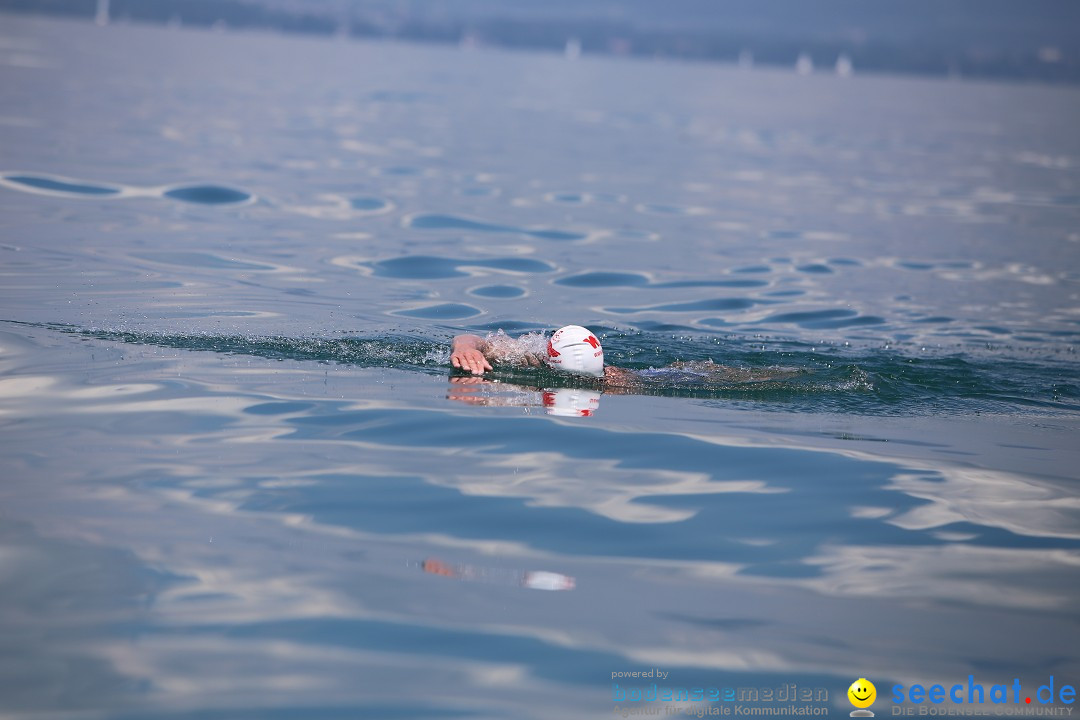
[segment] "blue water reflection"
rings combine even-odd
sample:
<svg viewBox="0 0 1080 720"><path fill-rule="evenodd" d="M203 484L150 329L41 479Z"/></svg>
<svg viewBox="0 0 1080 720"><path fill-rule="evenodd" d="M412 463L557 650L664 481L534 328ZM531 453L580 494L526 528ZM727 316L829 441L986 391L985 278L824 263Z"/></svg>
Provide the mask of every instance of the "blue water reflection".
<svg viewBox="0 0 1080 720"><path fill-rule="evenodd" d="M850 711L843 692L855 677L873 677L881 695L894 682L948 682L975 674L985 683L1077 678L1078 424L1076 196L1080 96L1070 89L875 78L844 79L654 62L619 62L116 25L104 28L7 17L0 46L42 56L33 68L1 52L0 274L0 715L16 718L611 718L611 673L662 667L678 685L827 687L832 716ZM481 380L450 375L448 343L456 332L546 332L573 321L600 336L608 362L640 373L638 384L611 387L538 370L500 366ZM709 381L652 371L676 362L723 365L726 373ZM528 576L574 579L555 593L522 581Z"/></svg>

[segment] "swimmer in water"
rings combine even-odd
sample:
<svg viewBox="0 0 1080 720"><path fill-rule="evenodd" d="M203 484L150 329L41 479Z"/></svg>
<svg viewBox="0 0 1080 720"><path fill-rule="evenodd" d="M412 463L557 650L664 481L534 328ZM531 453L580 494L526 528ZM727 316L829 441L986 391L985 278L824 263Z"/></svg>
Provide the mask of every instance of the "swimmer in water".
<svg viewBox="0 0 1080 720"><path fill-rule="evenodd" d="M794 368L746 368L725 366L709 360L678 361L662 368L626 369L605 365L603 350L595 334L582 326L566 326L557 331L548 339L539 333L530 333L515 339L500 331L484 338L474 335L461 335L454 338L451 353L451 365L467 374L452 375L447 399L471 405L543 407L549 415L590 416L596 412L601 396L606 393L619 395L667 394L673 391L709 394L738 387L792 378L805 372ZM585 387L535 387L485 379L484 373L495 369L497 365L554 369L581 377L586 381ZM489 392L494 388L502 388L500 392Z"/></svg>
<svg viewBox="0 0 1080 720"><path fill-rule="evenodd" d="M485 339L475 335L459 335L453 339L450 361L454 367L478 377L493 369L493 362L532 367L546 367L578 375L600 379L606 384L627 384L637 375L632 371L605 365L602 346L594 334L586 328L570 324L555 331L546 344L546 351L536 347L536 343L522 338L515 340L500 332Z"/></svg>
<svg viewBox="0 0 1080 720"><path fill-rule="evenodd" d="M659 383L675 385L709 383L749 383L790 378L801 372L781 368L755 369L731 367L718 364L710 360L671 363L668 367L633 370L605 365L603 349L595 334L582 326L570 325L557 330L546 342L540 334L530 334L514 339L500 331L484 338L474 335L460 335L454 338L451 353L451 362L454 367L472 375L475 380L498 364L532 367L545 367L597 380L607 392L635 392L644 386Z"/></svg>

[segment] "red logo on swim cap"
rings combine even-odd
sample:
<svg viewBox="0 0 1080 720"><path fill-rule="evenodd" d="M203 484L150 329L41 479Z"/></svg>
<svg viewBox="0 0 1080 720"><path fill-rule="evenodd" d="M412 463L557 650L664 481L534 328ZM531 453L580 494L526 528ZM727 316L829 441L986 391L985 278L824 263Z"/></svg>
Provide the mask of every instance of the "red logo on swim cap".
<svg viewBox="0 0 1080 720"><path fill-rule="evenodd" d="M547 352L549 357L559 357L560 353L554 349L550 339L547 346Z"/></svg>
<svg viewBox="0 0 1080 720"><path fill-rule="evenodd" d="M584 341L591 345L595 349L599 347L599 343L597 339L593 335L589 335Z"/></svg>

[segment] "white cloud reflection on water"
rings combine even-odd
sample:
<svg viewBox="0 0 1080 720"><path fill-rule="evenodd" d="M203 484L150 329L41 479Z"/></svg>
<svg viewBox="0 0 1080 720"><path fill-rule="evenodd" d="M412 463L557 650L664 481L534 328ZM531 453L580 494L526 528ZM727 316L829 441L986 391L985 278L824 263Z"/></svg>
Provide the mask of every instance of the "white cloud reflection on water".
<svg viewBox="0 0 1080 720"><path fill-rule="evenodd" d="M558 687L559 698L537 704L536 718L559 707L583 714L605 695L603 677L579 687L562 683L544 686L544 661L496 662L461 657L456 641L439 652L409 647L412 631L465 633L481 657L491 636L502 636L575 653L600 653L629 664L701 669L721 673L856 674L868 664L887 678L953 677L971 669L956 650L977 655L1001 648L1001 634L987 633L1001 613L968 603L973 594L984 600L996 594L992 579L1021 559L1034 574L1068 571L1076 564L1056 561L1052 554L953 546L943 564L926 553L874 548L843 547L824 577L815 582L746 578L722 563L596 558L542 554L506 543L470 542L434 536L389 537L318 525L305 518L237 510L236 505L169 491L121 493L68 500L65 508L102 525L96 541L79 532L80 547L135 551L130 560L177 578L138 612L110 614L138 633L134 643L112 637L45 648L49 652L79 652L104 661L121 677L150 684L137 707L271 707L319 695L320 701L365 702L391 696L418 674L424 677L426 698L446 707L482 693L486 703L510 705L524 695L539 698ZM420 574L414 560L429 552L450 553L478 564L552 567L578 576L580 596L569 604L514 588L471 585ZM1012 667L1035 666L1056 616L1010 614ZM362 633L346 648L317 628L340 620L374 622L394 635L403 631L401 648L366 649ZM900 655L867 626L881 621L887 616L891 634L902 631L918 652ZM43 531L66 536L86 521L57 515L60 527L38 515ZM1006 601L1005 606L1047 609L1036 587ZM103 617L77 611L68 623L93 627ZM313 623L278 638L273 623ZM956 608L926 606L931 590L935 598L958 601ZM960 570L966 580L940 588L940 583ZM79 588L67 583L54 589L65 595ZM898 563L893 573L879 571L890 562ZM37 613L50 626L56 619Z"/></svg>

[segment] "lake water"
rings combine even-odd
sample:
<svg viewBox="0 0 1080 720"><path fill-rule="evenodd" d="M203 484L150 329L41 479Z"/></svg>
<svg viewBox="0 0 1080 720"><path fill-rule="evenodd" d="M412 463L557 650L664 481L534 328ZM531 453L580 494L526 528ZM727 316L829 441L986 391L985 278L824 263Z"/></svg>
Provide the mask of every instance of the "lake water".
<svg viewBox="0 0 1080 720"><path fill-rule="evenodd" d="M624 708L701 714L737 704L620 700L618 692L669 687L811 689L819 715L848 716L847 686L863 676L877 684L877 716L893 714L892 686L1021 683L1023 695L1080 681L1080 529L1077 346L1080 330L1080 89L865 77L845 78L703 65L583 58L61 22L0 16L0 710L3 718L617 718ZM448 342L456 332L546 332L574 322L600 335L610 364L639 369L705 359L740 369L726 382L656 382L637 394L605 393L551 374L501 368L484 384L450 377ZM1070 707L1012 700L999 715ZM739 707L787 708L785 690Z"/></svg>

